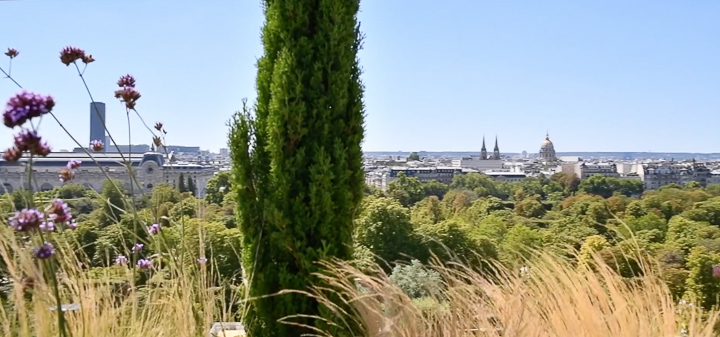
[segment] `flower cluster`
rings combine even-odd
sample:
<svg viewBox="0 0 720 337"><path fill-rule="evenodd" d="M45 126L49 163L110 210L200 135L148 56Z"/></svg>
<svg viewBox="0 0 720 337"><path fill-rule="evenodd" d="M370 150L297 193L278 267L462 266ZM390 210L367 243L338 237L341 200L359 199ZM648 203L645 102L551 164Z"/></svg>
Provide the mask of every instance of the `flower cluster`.
<svg viewBox="0 0 720 337"><path fill-rule="evenodd" d="M714 278L720 278L720 266L714 265L712 267L712 274Z"/></svg>
<svg viewBox="0 0 720 337"><path fill-rule="evenodd" d="M145 259L141 259L137 261L137 267L141 269L148 269L152 267L152 262L149 260Z"/></svg>
<svg viewBox="0 0 720 337"><path fill-rule="evenodd" d="M49 214L49 219L55 223L64 223L72 221L72 216L68 204L60 199L56 199L47 207L45 211Z"/></svg>
<svg viewBox="0 0 720 337"><path fill-rule="evenodd" d="M47 259L54 256L55 254L54 250L54 246L50 243L48 242L44 242L44 243L41 247L36 249L35 252L35 256L39 259Z"/></svg>
<svg viewBox="0 0 720 337"><path fill-rule="evenodd" d="M18 56L19 52L15 49L11 48L8 48L8 51L4 53L6 54L4 55L8 56L11 60L12 59Z"/></svg>
<svg viewBox="0 0 720 337"><path fill-rule="evenodd" d="M154 224L149 227L148 228L148 232L152 235L157 235L159 232L161 228L159 224Z"/></svg>
<svg viewBox="0 0 720 337"><path fill-rule="evenodd" d="M28 152L34 155L47 156L51 151L51 150L47 143L42 141L41 137L34 131L23 129L14 138L14 147L6 150L3 154L3 159L7 161L15 161L19 160L23 152Z"/></svg>
<svg viewBox="0 0 720 337"><path fill-rule="evenodd" d="M9 218L8 224L15 230L18 231L28 231L34 229L39 228L42 223L44 218L44 214L34 209L22 209L20 212L16 212L15 216Z"/></svg>
<svg viewBox="0 0 720 337"><path fill-rule="evenodd" d="M115 263L119 265L126 265L128 261L128 259L126 256L122 255L118 255L115 260Z"/></svg>
<svg viewBox="0 0 720 337"><path fill-rule="evenodd" d="M133 252L141 252L144 247L144 245L140 243L139 243L135 245L134 245L132 249Z"/></svg>
<svg viewBox="0 0 720 337"><path fill-rule="evenodd" d="M82 60L84 61L87 57L85 54L84 50L74 47L64 47L60 53L60 58L62 63L68 66L78 60ZM90 60L92 57L90 55ZM84 63L89 63L88 61Z"/></svg>
<svg viewBox="0 0 720 337"><path fill-rule="evenodd" d="M128 74L123 76L118 80L117 84L121 89L115 91L115 97L119 99L125 103L127 109L134 109L137 101L141 96L139 92L135 90L135 81L134 77Z"/></svg>
<svg viewBox="0 0 720 337"><path fill-rule="evenodd" d="M59 171L59 175L60 181L65 182L69 181L73 179L75 174L75 170L80 166L82 162L78 160L71 160L65 165L67 166Z"/></svg>
<svg viewBox="0 0 720 337"><path fill-rule="evenodd" d="M3 115L4 123L7 127L11 128L22 125L27 121L35 117L39 117L45 114L50 113L55 105L54 99L50 96L44 96L24 91L18 94L17 94L8 101Z"/></svg>
<svg viewBox="0 0 720 337"><path fill-rule="evenodd" d="M104 148L104 143L100 140L93 140L90 142L90 146L93 151L98 152L103 150Z"/></svg>

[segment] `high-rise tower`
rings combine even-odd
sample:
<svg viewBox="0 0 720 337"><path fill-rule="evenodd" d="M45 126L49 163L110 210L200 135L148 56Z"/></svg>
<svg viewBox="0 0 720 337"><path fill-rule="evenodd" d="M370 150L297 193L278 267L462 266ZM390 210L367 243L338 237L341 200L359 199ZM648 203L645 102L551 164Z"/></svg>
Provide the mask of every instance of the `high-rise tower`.
<svg viewBox="0 0 720 337"><path fill-rule="evenodd" d="M94 140L99 140L105 142L106 139L105 134L105 129L104 125L105 117L105 104L101 102L90 103L90 138L88 143Z"/></svg>

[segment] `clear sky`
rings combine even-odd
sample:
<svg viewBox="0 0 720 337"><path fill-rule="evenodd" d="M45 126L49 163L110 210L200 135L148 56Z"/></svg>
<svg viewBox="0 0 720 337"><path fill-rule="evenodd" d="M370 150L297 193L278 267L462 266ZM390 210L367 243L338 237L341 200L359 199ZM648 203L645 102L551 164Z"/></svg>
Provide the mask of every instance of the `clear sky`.
<svg viewBox="0 0 720 337"><path fill-rule="evenodd" d="M479 151L483 133L491 144L497 134L502 152L537 151L547 129L558 151L599 151L720 152L720 1L606 1L364 0L359 17L366 39L360 57L365 73L367 119L365 151ZM59 63L59 51L66 45L81 47L96 58L85 74L96 100L106 102L111 133L122 143L128 142L124 108L112 95L119 76L128 73L135 75L142 96L137 107L148 122L163 121L171 144L199 146L214 151L226 146L227 120L241 105L242 97L254 98L255 60L262 54L259 33L263 18L259 0L199 0L47 1L0 1L0 48L14 47L21 53L13 62L12 75L28 90L53 95L57 102L56 112L72 133L86 145L89 135L89 100L74 70ZM42 133L55 149L71 149L75 144L49 119L42 124ZM151 143L149 135L133 117L133 143ZM8 79L0 81L0 98L4 102L17 91ZM11 131L1 127L0 144L11 145ZM0 58L0 65L7 71L7 59Z"/></svg>

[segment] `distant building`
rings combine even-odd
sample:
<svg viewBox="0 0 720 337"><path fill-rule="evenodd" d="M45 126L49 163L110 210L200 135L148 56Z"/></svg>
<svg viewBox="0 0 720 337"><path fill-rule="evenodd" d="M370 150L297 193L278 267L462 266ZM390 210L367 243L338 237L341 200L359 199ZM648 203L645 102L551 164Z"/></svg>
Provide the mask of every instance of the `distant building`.
<svg viewBox="0 0 720 337"><path fill-rule="evenodd" d="M228 156L229 154L229 149L227 148L222 148L219 150L219 154L222 156Z"/></svg>
<svg viewBox="0 0 720 337"><path fill-rule="evenodd" d="M562 164L562 172L567 174L574 173L579 179L586 179L592 176L597 175L601 175L607 177L618 178L620 175L617 170L617 167L615 163L588 163L583 162L579 163L566 163Z"/></svg>
<svg viewBox="0 0 720 337"><path fill-rule="evenodd" d="M201 152L200 147L190 146L183 146L169 145L165 147L167 151L167 152L188 153L197 153Z"/></svg>
<svg viewBox="0 0 720 337"><path fill-rule="evenodd" d="M105 104L101 102L90 103L90 137L88 141L87 146L89 146L90 142L94 140L106 141L105 130ZM108 143L106 142L106 148Z"/></svg>
<svg viewBox="0 0 720 337"><path fill-rule="evenodd" d="M453 166L481 171L492 170L499 170L504 168L498 144L497 138L496 136L495 145L492 156L488 157L484 136L483 138L481 150L479 156L462 157L460 160L453 160Z"/></svg>
<svg viewBox="0 0 720 337"><path fill-rule="evenodd" d="M549 132L546 136L545 140L541 143L541 147L539 153L539 158L543 161L554 161L556 158L556 153L553 144L549 138Z"/></svg>
<svg viewBox="0 0 720 337"><path fill-rule="evenodd" d="M451 183L455 175L462 174L468 171L458 167L417 167L413 168L407 167L394 167L390 169L386 184L388 184L397 178L401 172L410 177L414 177L424 183L434 180L447 184Z"/></svg>
<svg viewBox="0 0 720 337"><path fill-rule="evenodd" d="M527 176L525 172L493 171L487 171L482 173L496 181L501 182L520 182L524 180Z"/></svg>
<svg viewBox="0 0 720 337"><path fill-rule="evenodd" d="M205 197L207 181L214 175L215 169L210 166L188 163L177 162L163 154L155 152L137 153L123 153L122 157L118 152L93 153L92 156L102 168L98 167L86 153L64 152L54 152L45 157L33 158L33 181L29 184L27 180L27 172L28 158L24 157L16 162L9 162L0 160L0 182L2 186L2 193L11 192L17 189L28 189L46 191L65 184L59 180L58 171L64 168L69 160L79 160L83 163L77 171L73 180L67 183L83 185L100 193L104 183L107 179L106 174L111 178L119 180L126 191L130 191L131 180L123 161L123 157L131 162L139 186L133 185L135 193L145 192L149 194L158 183L166 183L176 187L181 173L186 180L188 176L195 180L198 192L197 197Z"/></svg>
<svg viewBox="0 0 720 337"><path fill-rule="evenodd" d="M701 186L705 187L709 182L713 183L716 179L709 169L702 163L698 163L694 161L690 163L667 162L644 164L642 172L643 181L645 190L650 190L657 189L663 186L675 183L676 184L683 185L692 181L698 182Z"/></svg>

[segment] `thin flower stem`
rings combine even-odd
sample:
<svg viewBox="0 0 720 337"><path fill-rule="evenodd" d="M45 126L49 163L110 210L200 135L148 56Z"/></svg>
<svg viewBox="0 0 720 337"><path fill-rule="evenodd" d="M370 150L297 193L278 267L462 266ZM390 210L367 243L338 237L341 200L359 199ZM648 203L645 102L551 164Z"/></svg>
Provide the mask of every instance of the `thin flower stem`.
<svg viewBox="0 0 720 337"><path fill-rule="evenodd" d="M100 114L93 97L90 91L86 81L76 62L72 62L75 66L79 76L83 83L88 94L94 109L93 109L101 121L104 128L108 136L118 152L120 154L123 161L126 161L124 156L118 145L115 141L107 127L105 120Z"/></svg>
<svg viewBox="0 0 720 337"><path fill-rule="evenodd" d="M5 72L0 66L0 72L1 70L3 74L21 89L23 89L23 87L16 81L11 77L9 73Z"/></svg>

